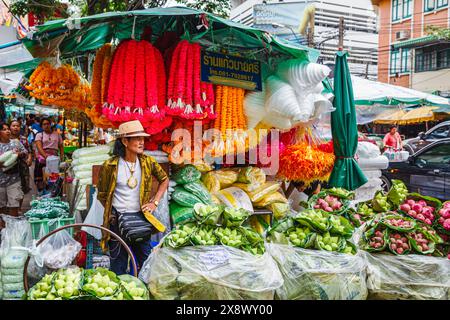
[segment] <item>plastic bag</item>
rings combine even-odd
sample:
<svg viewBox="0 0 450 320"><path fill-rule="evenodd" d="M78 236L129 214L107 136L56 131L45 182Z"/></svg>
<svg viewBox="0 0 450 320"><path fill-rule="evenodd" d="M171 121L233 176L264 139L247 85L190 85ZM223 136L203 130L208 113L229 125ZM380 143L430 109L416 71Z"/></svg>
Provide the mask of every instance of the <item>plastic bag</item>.
<svg viewBox="0 0 450 320"><path fill-rule="evenodd" d="M201 172L196 169L195 166L191 165L186 165L180 169L173 175L172 179L178 184L185 184L191 182L198 181L201 177Z"/></svg>
<svg viewBox="0 0 450 320"><path fill-rule="evenodd" d="M241 183L255 184L260 185L264 184L266 181L266 175L264 171L260 168L256 167L245 167L240 170L237 181Z"/></svg>
<svg viewBox="0 0 450 320"><path fill-rule="evenodd" d="M39 251L43 259L45 266L52 269L57 269L64 268L71 264L78 254L82 247L80 243L73 239L69 233L65 230L62 230L46 239L39 247Z"/></svg>
<svg viewBox="0 0 450 320"><path fill-rule="evenodd" d="M203 203L203 201L196 196L186 190L182 187L181 186L177 186L171 196L171 198L181 206L192 207L197 203Z"/></svg>
<svg viewBox="0 0 450 320"><path fill-rule="evenodd" d="M87 147L78 149L73 152L72 157L73 159L77 159L85 157L89 157L91 155L107 154L111 152L111 147L108 145L100 145L102 146L91 147Z"/></svg>
<svg viewBox="0 0 450 320"><path fill-rule="evenodd" d="M361 141L359 142L358 143L356 155L360 158L368 159L375 158L381 155L381 152L378 146L370 142Z"/></svg>
<svg viewBox="0 0 450 320"><path fill-rule="evenodd" d="M92 178L92 170L87 170L85 171L78 171L74 173L76 179L81 179L79 180L85 179Z"/></svg>
<svg viewBox="0 0 450 320"><path fill-rule="evenodd" d="M367 284L369 291L369 298L374 299L391 299L414 300L443 300L447 299L447 293L450 288L450 264L448 259L418 255L413 255L397 256L378 253L374 254L364 252L367 263Z"/></svg>
<svg viewBox="0 0 450 320"><path fill-rule="evenodd" d="M136 300L149 300L149 292L146 286L142 281L135 277L127 274L123 274L125 275L119 275L118 277L123 285L123 289L126 294L130 296L131 299Z"/></svg>
<svg viewBox="0 0 450 320"><path fill-rule="evenodd" d="M281 286L283 282L280 272L272 258L267 254L256 256L241 250L226 246L201 246L199 247L185 247L177 249L167 248L159 248L153 251L139 274L139 278L147 284L152 295L157 299L204 300L241 300L245 299L258 300L273 300L275 290Z"/></svg>
<svg viewBox="0 0 450 320"><path fill-rule="evenodd" d="M219 180L221 189L226 188L230 186L236 182L238 178L238 173L239 172L234 169L223 169L214 171L213 172Z"/></svg>
<svg viewBox="0 0 450 320"><path fill-rule="evenodd" d="M248 195L242 190L238 188L234 187L230 187L219 191L215 195L222 203L228 207L243 208L253 213L253 206L251 201Z"/></svg>
<svg viewBox="0 0 450 320"><path fill-rule="evenodd" d="M255 203L254 202L254 206L259 208L263 208L274 203L288 203L288 201L279 191L272 193L267 195L264 197L259 201Z"/></svg>
<svg viewBox="0 0 450 320"><path fill-rule="evenodd" d="M276 290L277 299L284 300L365 300L368 293L366 283L365 262L363 256L359 255L351 255L334 252L310 250L279 244L268 243L266 246L268 252L277 263L280 270L283 276L284 282L283 286Z"/></svg>
<svg viewBox="0 0 450 320"><path fill-rule="evenodd" d="M163 196L160 200L159 204L157 208L153 213L154 217L160 221L165 227L165 231L152 234L151 239L152 242L160 242L162 238L170 232L171 228L171 224L169 210L169 205L168 194L166 191Z"/></svg>
<svg viewBox="0 0 450 320"><path fill-rule="evenodd" d="M255 190L248 193L250 200L254 203L261 201L264 197L268 195L276 192L280 187L280 183L276 182L267 182Z"/></svg>
<svg viewBox="0 0 450 320"><path fill-rule="evenodd" d="M92 165L99 162L102 163L107 160L111 158L112 157L108 154L96 154L89 157L84 157L76 159L73 160L72 165L73 166L83 165L88 164Z"/></svg>
<svg viewBox="0 0 450 320"><path fill-rule="evenodd" d="M216 172L209 172L205 174L204 174L201 180L210 193L215 193L219 191L220 191L221 187L219 178L218 177L215 173Z"/></svg>
<svg viewBox="0 0 450 320"><path fill-rule="evenodd" d="M104 207L103 206L97 198L97 191L94 192L93 198L94 200L90 209L84 221L85 224L89 224L98 226L102 226L103 222ZM99 229L88 227L82 227L82 230L88 233L92 236L98 240L100 240L102 236L101 230Z"/></svg>
<svg viewBox="0 0 450 320"><path fill-rule="evenodd" d="M171 202L169 206L170 210L170 215L172 219L173 224L177 224L187 220L192 220L194 219L193 212L193 207L187 207L181 206L175 202Z"/></svg>
<svg viewBox="0 0 450 320"><path fill-rule="evenodd" d="M287 203L273 203L269 205L266 208L273 212L273 215L275 219L280 220L284 218L289 214L290 210L290 205Z"/></svg>

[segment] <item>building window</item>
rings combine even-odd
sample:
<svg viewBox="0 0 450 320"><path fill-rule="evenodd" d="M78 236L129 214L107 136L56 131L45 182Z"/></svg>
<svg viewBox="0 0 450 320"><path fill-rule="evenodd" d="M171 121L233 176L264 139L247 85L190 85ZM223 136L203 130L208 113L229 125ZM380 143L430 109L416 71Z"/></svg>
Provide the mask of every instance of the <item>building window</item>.
<svg viewBox="0 0 450 320"><path fill-rule="evenodd" d="M424 3L424 11L427 12L433 11L436 9L438 9L443 8L448 6L448 0L425 0Z"/></svg>
<svg viewBox="0 0 450 320"><path fill-rule="evenodd" d="M412 13L412 0L403 0L403 18L407 18L411 17Z"/></svg>
<svg viewBox="0 0 450 320"><path fill-rule="evenodd" d="M408 49L402 49L401 56L401 72L404 73L409 72L410 70L410 50Z"/></svg>
<svg viewBox="0 0 450 320"><path fill-rule="evenodd" d="M439 51L437 55L437 68L439 69L450 68L450 49L444 49L446 50Z"/></svg>
<svg viewBox="0 0 450 320"><path fill-rule="evenodd" d="M394 22L400 20L402 12L401 13L402 7L402 0L393 0L392 3L392 21Z"/></svg>
<svg viewBox="0 0 450 320"><path fill-rule="evenodd" d="M401 63L400 54L399 50L393 50L391 51L390 62L390 74L395 74L401 71Z"/></svg>
<svg viewBox="0 0 450 320"><path fill-rule="evenodd" d="M436 51L432 52L420 53L416 54L416 72L420 72L436 70L437 65L436 62Z"/></svg>

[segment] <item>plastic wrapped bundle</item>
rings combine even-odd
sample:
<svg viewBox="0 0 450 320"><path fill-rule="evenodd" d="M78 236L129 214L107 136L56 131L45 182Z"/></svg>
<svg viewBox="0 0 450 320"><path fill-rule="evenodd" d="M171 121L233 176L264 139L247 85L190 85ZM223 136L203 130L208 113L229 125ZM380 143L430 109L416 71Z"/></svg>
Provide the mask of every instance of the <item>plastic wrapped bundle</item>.
<svg viewBox="0 0 450 320"><path fill-rule="evenodd" d="M330 73L331 69L324 65L314 63L310 63L303 60L290 59L285 61L279 65L278 70L278 74L282 79L287 81L291 85L296 88L300 88L313 87L325 79Z"/></svg>
<svg viewBox="0 0 450 320"><path fill-rule="evenodd" d="M265 92L263 91L259 92L251 92L246 94L244 100L244 110L247 120L247 129L254 129L258 124L265 116L265 111L264 107L265 103Z"/></svg>
<svg viewBox="0 0 450 320"><path fill-rule="evenodd" d="M353 255L333 252L303 249L281 244L273 244L271 243L266 245L267 250L276 262L283 276L284 282L283 286L276 290L277 299L288 300L365 300L367 296L367 292L365 266L365 262L361 254Z"/></svg>
<svg viewBox="0 0 450 320"><path fill-rule="evenodd" d="M196 247L185 247L180 249L164 248L155 249L145 263L139 275L140 279L147 283L151 293L156 299L167 300L177 299L188 300L272 300L277 289L283 284L282 276L274 260L266 253L261 256L256 256L241 250L226 246L200 246Z"/></svg>
<svg viewBox="0 0 450 320"><path fill-rule="evenodd" d="M359 143L358 141L357 151L356 153L359 158L369 159L378 157L382 154L378 146L370 142L360 141Z"/></svg>
<svg viewBox="0 0 450 320"><path fill-rule="evenodd" d="M273 112L277 114L290 119L294 119L300 117L301 110L294 88L276 76L271 76L266 80L267 88L267 98L265 106L267 112Z"/></svg>
<svg viewBox="0 0 450 320"><path fill-rule="evenodd" d="M370 170L382 170L387 169L389 165L389 161L387 157L383 155L381 155L376 157L370 158L361 158L357 161L360 167L363 171Z"/></svg>
<svg viewBox="0 0 450 320"><path fill-rule="evenodd" d="M371 254L365 251L365 257L367 261L367 283L370 299L391 299L414 300L443 300L448 299L447 294L450 288L450 264L447 258L432 257L420 255L405 255Z"/></svg>

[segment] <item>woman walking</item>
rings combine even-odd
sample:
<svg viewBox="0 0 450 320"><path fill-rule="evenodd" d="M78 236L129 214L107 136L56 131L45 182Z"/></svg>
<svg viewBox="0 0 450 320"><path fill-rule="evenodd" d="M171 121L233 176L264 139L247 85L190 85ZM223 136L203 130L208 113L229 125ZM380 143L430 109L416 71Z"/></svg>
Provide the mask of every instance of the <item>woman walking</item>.
<svg viewBox="0 0 450 320"><path fill-rule="evenodd" d="M18 216L20 205L24 195L21 185L21 180L19 170L18 160L12 168L6 169L2 163L0 163L0 212L14 216ZM24 146L18 140L11 140L11 133L9 127L6 123L0 123L0 155L2 155L8 151L12 151L18 155L19 159L23 159L27 157L28 153Z"/></svg>
<svg viewBox="0 0 450 320"><path fill-rule="evenodd" d="M123 238L130 246L136 258L138 266L141 268L151 251L150 238L155 229L149 223L142 212L154 212L168 187L169 179L165 172L153 157L144 155L144 138L148 137L139 121L130 121L119 126L119 134L114 146L114 157L103 164L98 182L98 199L105 207L103 225ZM103 232L101 244L104 251L108 245L111 258L111 270L118 274L127 273L128 263L128 257L127 253L117 240L110 239L109 233ZM123 223L119 226L119 221L126 221L135 220L136 229L125 227ZM152 188L153 176L157 179L159 184L156 193L152 194ZM133 239L133 235L139 234L138 239Z"/></svg>
<svg viewBox="0 0 450 320"><path fill-rule="evenodd" d="M37 134L35 139L36 149L36 157L34 174L34 178L38 191L40 192L44 189L43 174L43 170L46 165L46 159L50 156L57 156L59 152L60 161L63 162L64 160L64 149L62 137L52 128L50 120L47 118L42 118L40 124L41 128L42 126L43 131Z"/></svg>

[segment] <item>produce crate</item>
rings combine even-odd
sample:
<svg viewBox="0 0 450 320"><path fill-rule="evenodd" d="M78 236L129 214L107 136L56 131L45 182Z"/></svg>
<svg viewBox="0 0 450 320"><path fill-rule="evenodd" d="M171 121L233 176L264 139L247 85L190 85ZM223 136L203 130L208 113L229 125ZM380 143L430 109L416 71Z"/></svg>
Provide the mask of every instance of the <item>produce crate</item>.
<svg viewBox="0 0 450 320"><path fill-rule="evenodd" d="M40 239L40 232L43 232L42 236L43 236L60 227L63 226L75 223L75 217L69 217L67 218L57 218L54 222L52 221L56 219L28 219L31 226L32 234L33 239L37 240ZM73 227L66 230L73 236L74 232Z"/></svg>

